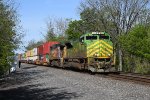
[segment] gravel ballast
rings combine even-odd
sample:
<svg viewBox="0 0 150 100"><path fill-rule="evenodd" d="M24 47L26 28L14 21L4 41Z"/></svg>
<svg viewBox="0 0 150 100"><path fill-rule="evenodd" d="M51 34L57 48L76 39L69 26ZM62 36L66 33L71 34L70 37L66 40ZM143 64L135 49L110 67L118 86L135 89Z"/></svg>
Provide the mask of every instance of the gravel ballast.
<svg viewBox="0 0 150 100"><path fill-rule="evenodd" d="M17 71L5 77L0 79L0 100L150 100L150 86L137 84L130 82L126 82L117 80L113 80L109 78L105 78L95 75L91 75L86 73L82 73L74 71L55 68L42 66L32 65L26 64L22 64L21 68L17 68Z"/></svg>

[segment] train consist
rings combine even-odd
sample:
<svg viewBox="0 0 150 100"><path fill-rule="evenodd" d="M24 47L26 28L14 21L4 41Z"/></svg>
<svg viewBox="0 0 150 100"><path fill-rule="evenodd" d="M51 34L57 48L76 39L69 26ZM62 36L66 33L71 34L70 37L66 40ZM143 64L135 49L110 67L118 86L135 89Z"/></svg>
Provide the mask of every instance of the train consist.
<svg viewBox="0 0 150 100"><path fill-rule="evenodd" d="M31 63L34 64L43 65L56 66L64 68L69 67L73 67L82 70L88 70L92 72L107 72L111 71L115 64L115 58L113 44L111 40L111 38L109 34L105 32L90 32L92 33L87 33L82 35L79 39L78 41L68 42L61 43L56 41L52 41L44 43L44 44L30 50L24 53L20 58L23 62Z"/></svg>

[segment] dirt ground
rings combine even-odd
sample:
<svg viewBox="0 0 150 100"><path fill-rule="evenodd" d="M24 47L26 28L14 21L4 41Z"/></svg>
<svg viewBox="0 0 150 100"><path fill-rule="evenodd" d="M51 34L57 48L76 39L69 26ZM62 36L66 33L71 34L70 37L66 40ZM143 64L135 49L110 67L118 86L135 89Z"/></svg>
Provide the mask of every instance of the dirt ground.
<svg viewBox="0 0 150 100"><path fill-rule="evenodd" d="M4 78L0 78L0 100L132 100L150 100L150 87L141 85L118 81L116 80L112 80L92 75L78 72L69 70L67 70L56 68L41 66L25 64L21 64L21 68L17 68L17 71L14 73L12 73Z"/></svg>

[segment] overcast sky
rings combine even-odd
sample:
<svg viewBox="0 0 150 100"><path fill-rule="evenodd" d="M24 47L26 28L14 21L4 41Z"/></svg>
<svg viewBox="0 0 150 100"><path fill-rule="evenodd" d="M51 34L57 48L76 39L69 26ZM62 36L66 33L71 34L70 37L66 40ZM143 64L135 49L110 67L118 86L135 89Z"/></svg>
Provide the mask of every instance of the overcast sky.
<svg viewBox="0 0 150 100"><path fill-rule="evenodd" d="M78 9L81 0L16 0L19 5L19 9L18 10L20 17L21 23L19 23L23 26L23 30L25 31L24 43L25 41L24 45L27 45L28 41L32 40L36 40L37 41L43 38L41 32L44 33L46 29L46 21L48 18L49 17L66 18L79 19Z"/></svg>

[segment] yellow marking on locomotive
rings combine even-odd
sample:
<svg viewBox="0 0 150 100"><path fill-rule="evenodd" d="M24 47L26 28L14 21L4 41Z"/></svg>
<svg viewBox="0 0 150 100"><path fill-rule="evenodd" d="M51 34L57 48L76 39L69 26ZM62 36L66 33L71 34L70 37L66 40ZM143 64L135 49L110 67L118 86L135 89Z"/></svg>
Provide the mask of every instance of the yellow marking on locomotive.
<svg viewBox="0 0 150 100"><path fill-rule="evenodd" d="M109 49L111 48L107 48L104 44L101 44L101 46L100 51L105 54L106 57L108 57L108 54L112 54L112 50Z"/></svg>
<svg viewBox="0 0 150 100"><path fill-rule="evenodd" d="M111 53L114 51L107 48L102 47L103 50L108 52Z"/></svg>
<svg viewBox="0 0 150 100"><path fill-rule="evenodd" d="M89 45L88 45L87 49L89 49L94 46L97 45L98 45L99 41L93 43Z"/></svg>
<svg viewBox="0 0 150 100"><path fill-rule="evenodd" d="M105 51L102 49L101 48L101 52L102 52L106 55L104 56L108 56L108 54L111 54L109 52Z"/></svg>
<svg viewBox="0 0 150 100"><path fill-rule="evenodd" d="M102 48L100 48L100 52L102 55L100 56L106 56L108 54L105 52L103 52Z"/></svg>
<svg viewBox="0 0 150 100"><path fill-rule="evenodd" d="M103 41L100 41L103 43L102 48L104 49L105 48L107 52L108 50L111 54L113 51L113 47L107 43Z"/></svg>
<svg viewBox="0 0 150 100"><path fill-rule="evenodd" d="M108 59L108 54L112 54L113 52L113 47L109 44L103 40L99 40L101 41L98 41L89 45L88 44L87 51L87 57L93 57L95 53L96 54L97 54L98 57L107 57Z"/></svg>
<svg viewBox="0 0 150 100"><path fill-rule="evenodd" d="M89 53L93 52L98 49L100 48L97 46L91 49L88 49L87 53Z"/></svg>
<svg viewBox="0 0 150 100"><path fill-rule="evenodd" d="M96 56L101 57L108 57L108 55L109 53L102 50L96 49L98 50L93 51L95 52L89 53L88 52L88 57L94 57L95 55L93 54L99 54Z"/></svg>
<svg viewBox="0 0 150 100"><path fill-rule="evenodd" d="M97 48L95 49L94 49L90 52L87 53L87 55L91 57L92 56L93 58L94 54L97 54L97 56L107 56L109 53L105 51L102 51L102 48Z"/></svg>
<svg viewBox="0 0 150 100"><path fill-rule="evenodd" d="M105 54L102 52L100 52L100 56L98 57L102 57L106 55L107 54Z"/></svg>
<svg viewBox="0 0 150 100"><path fill-rule="evenodd" d="M94 54L99 54L99 49L96 50L89 54L89 56L94 56Z"/></svg>
<svg viewBox="0 0 150 100"><path fill-rule="evenodd" d="M107 57L108 56L113 54L113 52L110 52L102 50L103 52L107 53Z"/></svg>
<svg viewBox="0 0 150 100"><path fill-rule="evenodd" d="M102 47L103 51L107 51L107 52L112 53L114 51L112 50L111 50L107 48L106 49L103 45ZM105 49L106 50L104 50L104 49Z"/></svg>
<svg viewBox="0 0 150 100"><path fill-rule="evenodd" d="M94 56L92 55L98 51L99 50L94 49L96 50L91 51L93 52L89 52L88 51L87 56Z"/></svg>
<svg viewBox="0 0 150 100"><path fill-rule="evenodd" d="M93 49L87 51L88 55L89 54L97 50L97 48L93 48Z"/></svg>
<svg viewBox="0 0 150 100"><path fill-rule="evenodd" d="M94 43L91 45L87 47L87 53L93 52L95 50L99 48L98 42L99 44L98 40L96 43Z"/></svg>
<svg viewBox="0 0 150 100"><path fill-rule="evenodd" d="M94 57L97 58L111 58L109 57Z"/></svg>
<svg viewBox="0 0 150 100"><path fill-rule="evenodd" d="M102 40L99 42L101 42L108 47L108 48L113 49L113 47L107 43Z"/></svg>

